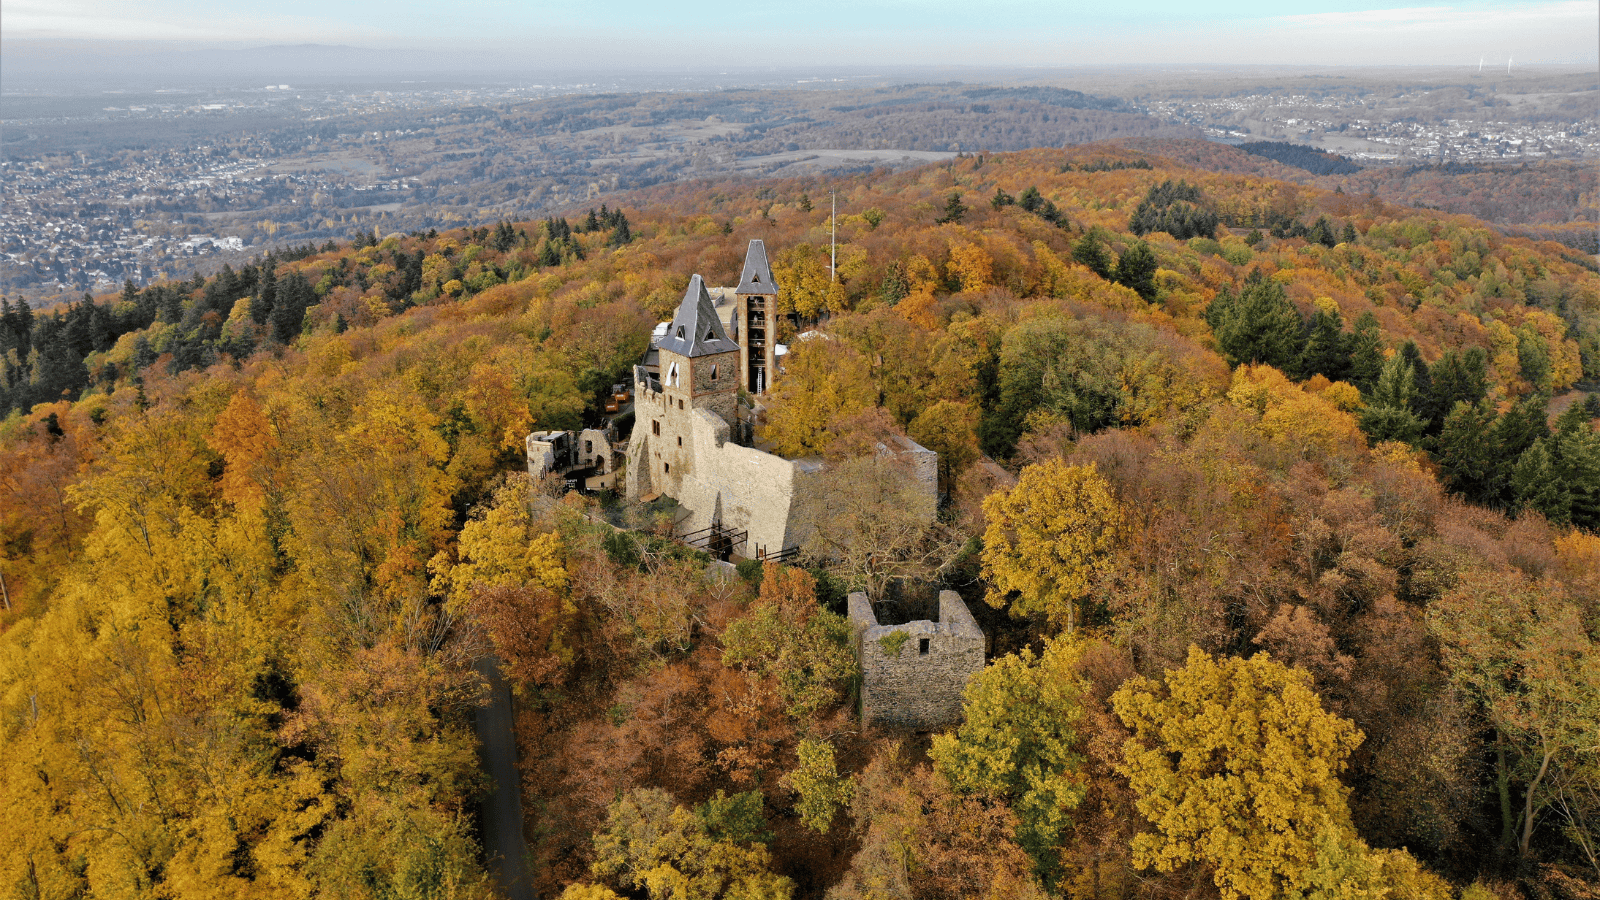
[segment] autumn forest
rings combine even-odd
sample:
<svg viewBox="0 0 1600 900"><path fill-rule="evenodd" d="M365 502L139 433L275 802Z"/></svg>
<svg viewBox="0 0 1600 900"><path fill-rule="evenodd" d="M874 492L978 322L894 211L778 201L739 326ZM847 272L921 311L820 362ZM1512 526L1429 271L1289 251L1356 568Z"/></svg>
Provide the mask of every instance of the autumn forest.
<svg viewBox="0 0 1600 900"><path fill-rule="evenodd" d="M1592 898L1600 895L1600 267L1572 246L1508 234L1472 217L1384 202L1361 188L1272 178L1261 156L1202 141L1144 139L972 156L899 173L660 184L563 217L300 247L209 276L89 298L45 312L0 302L0 891L22 898L502 898L480 802L493 788L474 729L493 673L510 686L531 894L569 900L984 898ZM741 562L734 577L707 577L707 556L673 540L669 511L528 480L524 436L595 423L695 274L733 285L752 238L770 249L789 357L757 435L783 455L823 457L832 528L788 565ZM941 589L959 591L987 635L987 665L967 686L960 725L932 735L862 726L845 593L864 588L886 607ZM940 513L933 527L906 528L872 448L893 432L939 452Z"/></svg>

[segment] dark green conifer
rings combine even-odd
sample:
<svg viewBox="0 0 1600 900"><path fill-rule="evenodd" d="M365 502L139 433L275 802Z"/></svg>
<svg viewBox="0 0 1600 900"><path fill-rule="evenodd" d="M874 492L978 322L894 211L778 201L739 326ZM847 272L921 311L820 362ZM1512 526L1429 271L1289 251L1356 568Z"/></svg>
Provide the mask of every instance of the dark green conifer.
<svg viewBox="0 0 1600 900"><path fill-rule="evenodd" d="M1593 429L1590 417L1582 404L1574 403L1557 419L1555 430L1547 441L1556 478L1560 481L1568 497L1571 524L1587 529L1600 529L1600 437Z"/></svg>
<svg viewBox="0 0 1600 900"><path fill-rule="evenodd" d="M1155 275L1158 265L1154 254L1144 241L1135 241L1127 249L1118 261L1114 275L1116 281L1133 290L1147 301L1155 301L1157 294Z"/></svg>
<svg viewBox="0 0 1600 900"><path fill-rule="evenodd" d="M1349 379L1350 359L1350 338L1342 329L1342 322L1337 314L1320 310L1313 317L1299 367L1300 378L1308 378L1320 374L1332 381L1342 381Z"/></svg>
<svg viewBox="0 0 1600 900"><path fill-rule="evenodd" d="M1073 247L1073 255L1075 260L1103 278L1109 279L1112 272L1111 260L1102 245L1096 229L1092 229L1081 237Z"/></svg>
<svg viewBox="0 0 1600 900"><path fill-rule="evenodd" d="M1516 510L1535 510L1553 523L1566 524L1570 519L1571 497L1558 475L1544 441L1535 443L1519 456L1511 474L1511 492Z"/></svg>
<svg viewBox="0 0 1600 900"><path fill-rule="evenodd" d="M1424 425L1413 409L1417 393L1412 366L1403 354L1397 353L1387 361L1359 420L1360 426L1373 444L1385 441L1399 441L1414 445L1420 441Z"/></svg>
<svg viewBox="0 0 1600 900"><path fill-rule="evenodd" d="M1206 319L1211 326L1218 348L1233 366L1254 362L1269 365L1283 371L1292 371L1299 361L1304 345L1304 324L1298 312L1287 298L1281 284L1253 271L1246 279L1241 293L1225 287L1207 308Z"/></svg>
<svg viewBox="0 0 1600 900"><path fill-rule="evenodd" d="M1355 323L1351 344L1351 382L1365 394L1370 393L1377 381L1385 361L1382 344L1381 329L1374 315L1368 310Z"/></svg>
<svg viewBox="0 0 1600 900"><path fill-rule="evenodd" d="M1471 403L1459 400L1444 419L1441 432L1435 443L1435 458L1447 487L1472 502L1487 503L1500 496L1502 465L1493 435L1495 415L1486 402Z"/></svg>
<svg viewBox="0 0 1600 900"><path fill-rule="evenodd" d="M948 196L946 206L943 213L937 220L937 224L955 223L959 222L969 209L961 201L961 195L955 191Z"/></svg>

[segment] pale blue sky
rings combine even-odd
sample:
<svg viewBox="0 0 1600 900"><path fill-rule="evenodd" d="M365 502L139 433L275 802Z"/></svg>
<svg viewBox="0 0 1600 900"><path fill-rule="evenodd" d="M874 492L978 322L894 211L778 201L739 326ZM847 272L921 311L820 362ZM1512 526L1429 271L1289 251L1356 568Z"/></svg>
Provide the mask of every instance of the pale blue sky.
<svg viewBox="0 0 1600 900"><path fill-rule="evenodd" d="M1501 66L1509 55L1524 63L1594 63L1600 43L1600 8L1594 0L1542 0L1538 2L1461 2L1424 6L1357 0L1346 2L1242 0L1111 0L1090 5L1044 0L804 0L794 3L693 0L675 3L658 0L483 0L462 4L406 0L32 0L6 0L0 7L0 28L8 39L32 37L270 43L335 43L444 53L483 52L531 61L704 66L825 63L944 64L1044 66L1122 63L1252 63L1337 65L1474 64L1480 58Z"/></svg>

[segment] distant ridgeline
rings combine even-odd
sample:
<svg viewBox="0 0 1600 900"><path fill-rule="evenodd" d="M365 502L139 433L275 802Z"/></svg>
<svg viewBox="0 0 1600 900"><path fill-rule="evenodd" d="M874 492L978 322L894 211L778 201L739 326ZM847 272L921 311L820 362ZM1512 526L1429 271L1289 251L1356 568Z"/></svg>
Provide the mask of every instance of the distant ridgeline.
<svg viewBox="0 0 1600 900"><path fill-rule="evenodd" d="M1272 141L1246 143L1237 145L1241 150L1319 175L1338 174L1351 174L1361 171L1362 167L1344 156L1293 143Z"/></svg>

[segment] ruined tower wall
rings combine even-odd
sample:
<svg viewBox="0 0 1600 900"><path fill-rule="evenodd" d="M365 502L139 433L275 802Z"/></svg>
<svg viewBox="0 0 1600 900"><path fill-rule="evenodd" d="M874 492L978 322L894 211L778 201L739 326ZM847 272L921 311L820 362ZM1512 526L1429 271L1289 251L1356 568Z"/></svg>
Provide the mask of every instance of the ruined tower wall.
<svg viewBox="0 0 1600 900"><path fill-rule="evenodd" d="M861 715L863 724L912 729L937 729L961 721L963 693L969 679L984 667L984 635L957 593L944 590L939 597L941 619L937 622L922 620L894 626L881 626L865 593L849 594L848 611L856 655L862 670ZM894 653L889 652L896 634L906 635Z"/></svg>

